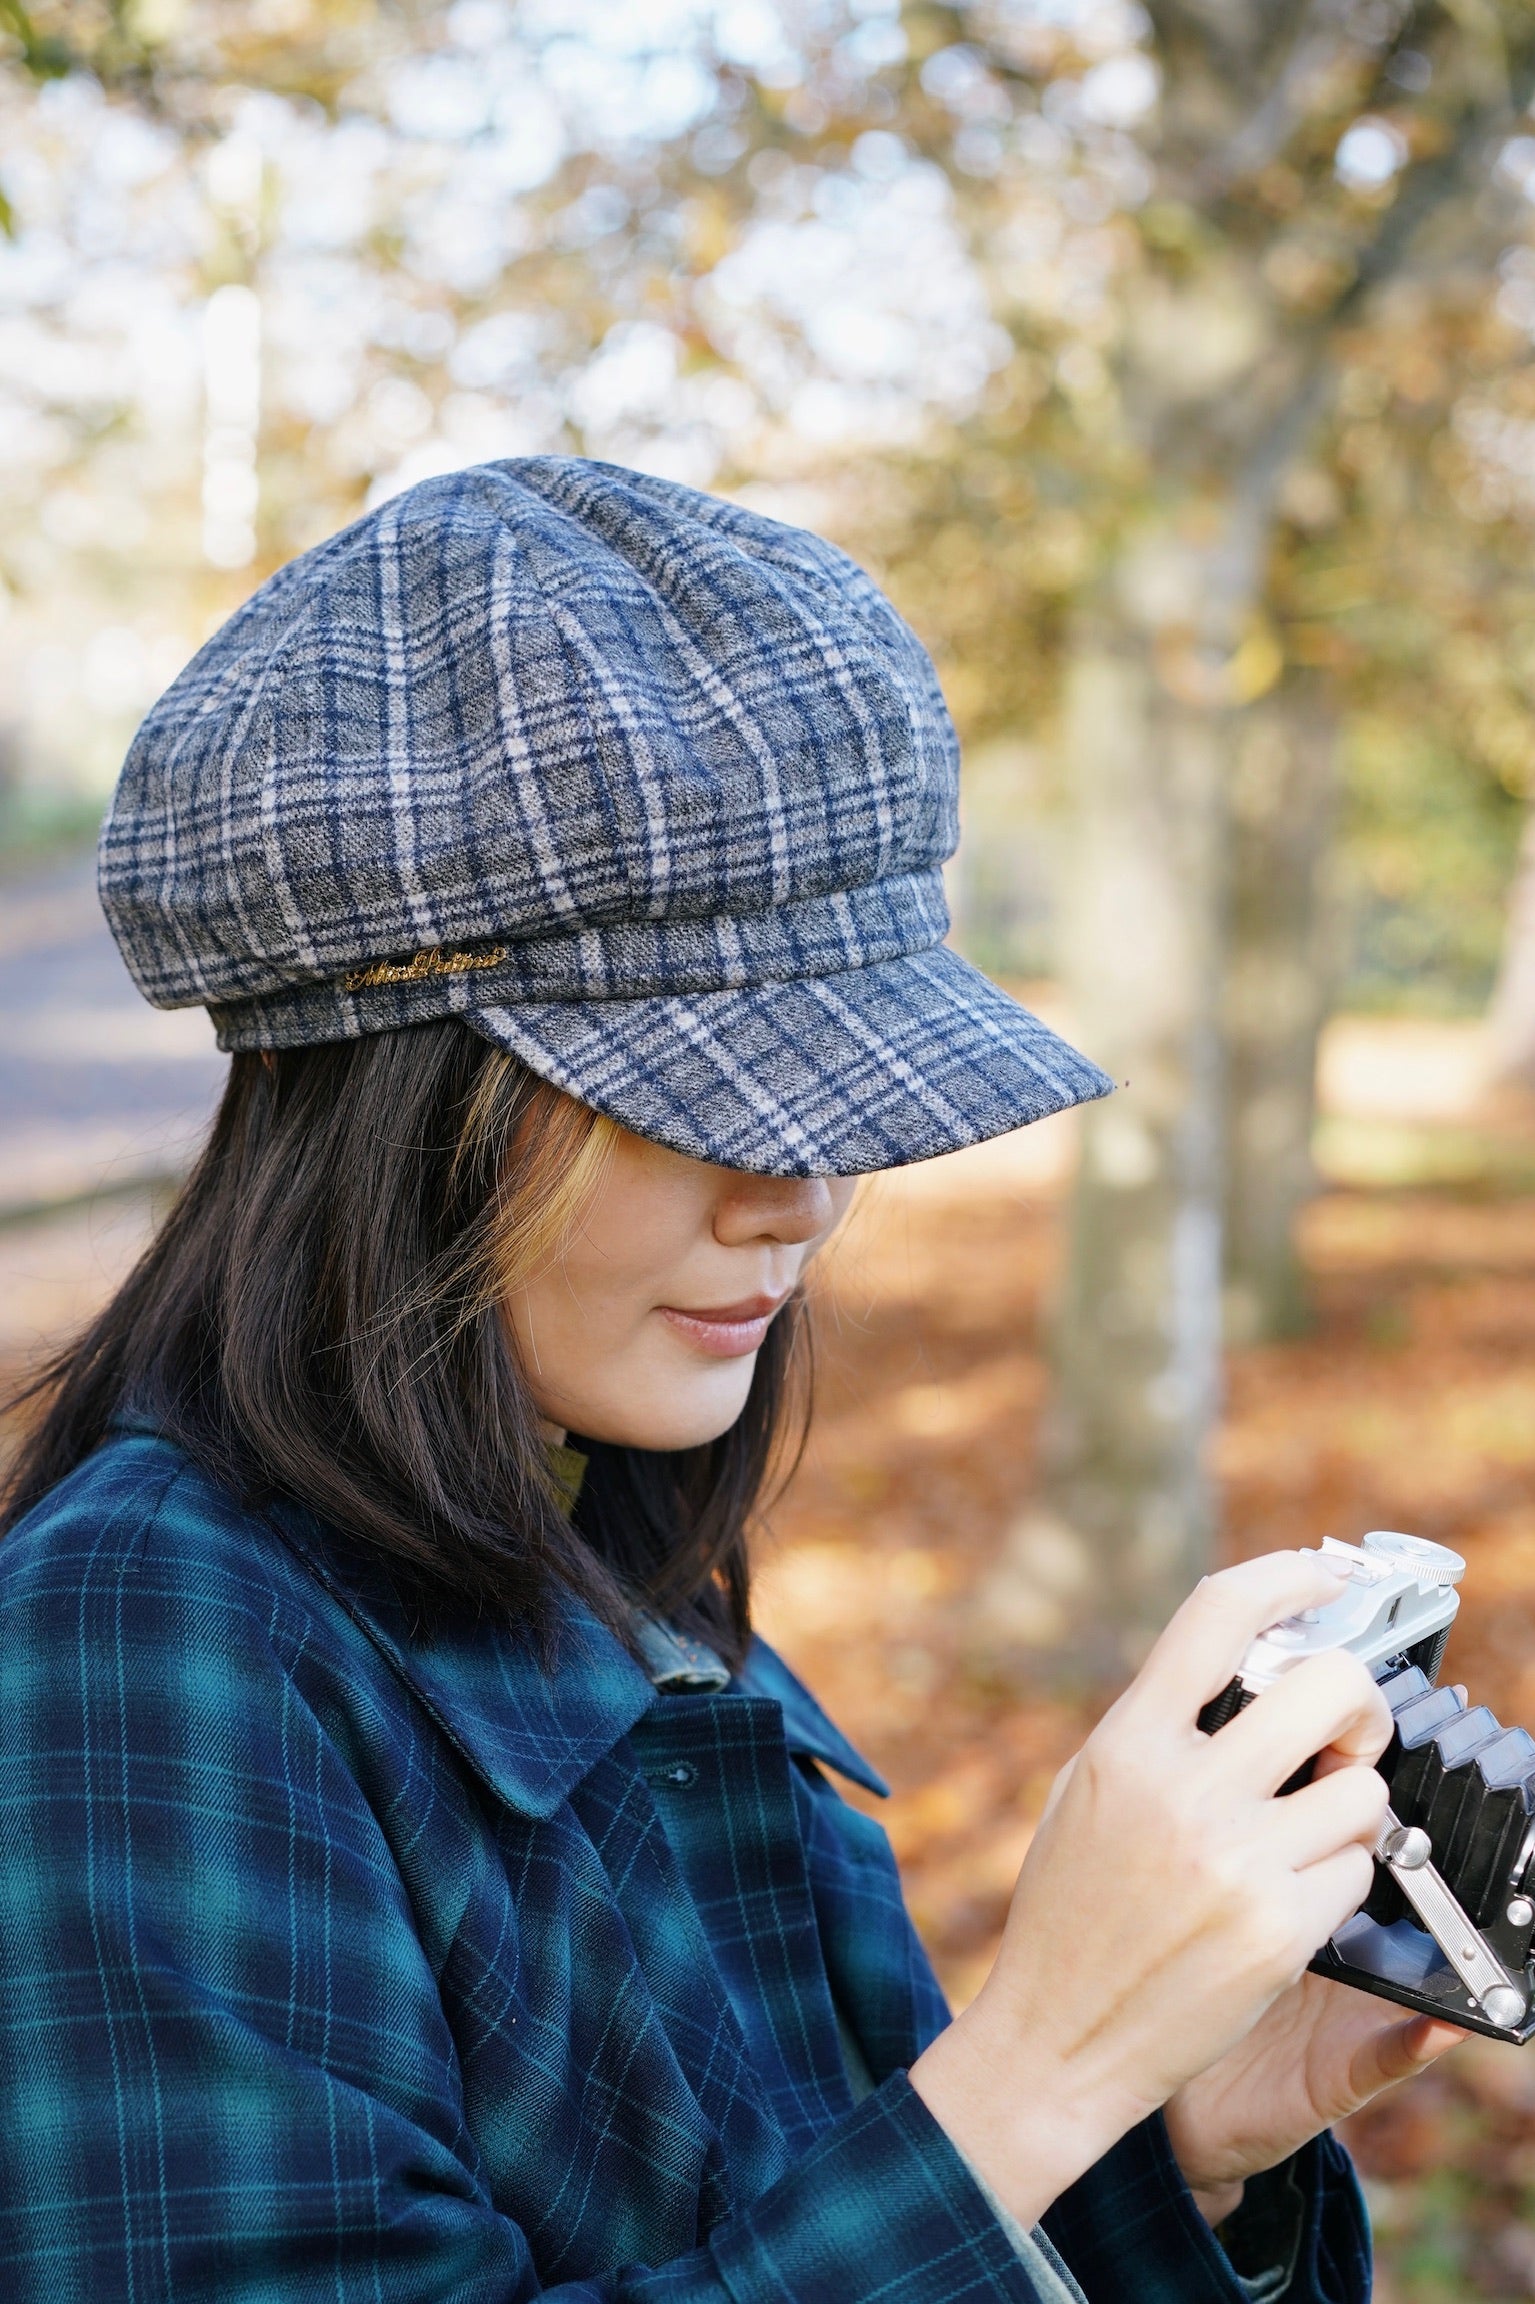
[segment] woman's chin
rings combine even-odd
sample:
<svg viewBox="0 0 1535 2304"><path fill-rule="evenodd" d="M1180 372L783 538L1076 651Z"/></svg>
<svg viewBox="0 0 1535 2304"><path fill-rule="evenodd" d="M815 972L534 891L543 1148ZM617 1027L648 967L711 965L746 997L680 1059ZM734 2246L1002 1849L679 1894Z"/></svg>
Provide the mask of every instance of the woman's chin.
<svg viewBox="0 0 1535 2304"><path fill-rule="evenodd" d="M569 1429L592 1441L653 1452L674 1452L706 1445L722 1437L737 1421L745 1407L755 1358L731 1368L732 1381L673 1388L652 1404L629 1399L608 1409L593 1403L584 1416L574 1407L566 1420Z"/></svg>

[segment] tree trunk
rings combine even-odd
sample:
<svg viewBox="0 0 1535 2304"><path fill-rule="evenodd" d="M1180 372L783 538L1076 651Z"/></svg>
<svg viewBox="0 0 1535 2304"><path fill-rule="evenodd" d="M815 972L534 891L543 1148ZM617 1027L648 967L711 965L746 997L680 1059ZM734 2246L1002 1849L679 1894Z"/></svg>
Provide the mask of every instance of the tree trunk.
<svg viewBox="0 0 1535 2304"><path fill-rule="evenodd" d="M1221 1045L1227 801L1244 732L1243 687L1253 676L1253 617L1265 523L1237 507L1212 536L1207 501L1197 522L1170 516L1141 534L1082 622L1073 652L1066 701L1067 762L1076 821L1076 863L1065 890L1062 972L1081 1042L1120 1082L1116 1095L1087 1109L1067 1268L1053 1325L1054 1394L1043 1432L1041 1502L1017 1524L985 1601L993 1641L1044 1649L1094 1677L1115 1677L1138 1664L1154 1634L1210 1561L1214 1511L1204 1457L1220 1389L1223 1086Z"/></svg>
<svg viewBox="0 0 1535 2304"><path fill-rule="evenodd" d="M1296 1334L1308 1323L1309 1309L1294 1236L1297 1215L1316 1185L1311 1153L1318 1040L1337 978L1337 915L1328 868L1336 812L1338 725L1332 682L1321 672L1291 668L1277 687L1244 716L1230 796L1228 944L1223 1009L1226 1072L1225 1325L1228 1342L1247 1343Z"/></svg>
<svg viewBox="0 0 1535 2304"><path fill-rule="evenodd" d="M1488 1015L1491 1069L1494 1080L1526 1089L1535 1088L1535 816L1526 821L1508 907L1501 964Z"/></svg>
<svg viewBox="0 0 1535 2304"><path fill-rule="evenodd" d="M1148 140L1158 178L1137 262L1123 277L1107 388L1089 395L1108 481L1097 508L1124 540L1079 632L1069 680L1069 771L1081 834L1079 872L1067 898L1064 977L1084 1046L1124 1083L1116 1096L1084 1113L1082 1168L1054 1337L1055 1394L1042 1437L1041 1499L1015 1527L983 1601L982 1640L1054 1650L1098 1675L1130 1668L1212 1557L1213 1505L1203 1455L1219 1402L1227 1096L1224 1032L1234 1028L1230 1119L1239 1152L1230 1192L1237 1309L1253 1331L1295 1315L1290 1223L1305 1185L1312 1067L1323 977L1315 906L1329 747L1283 733L1285 701L1256 713L1284 666L1261 612L1277 489L1331 401L1338 339L1373 288L1400 273L1432 204L1470 188L1508 97L1501 77L1463 106L1453 142L1410 172L1355 266L1351 288L1306 318L1299 226L1286 222L1261 243L1248 206L1224 210L1233 187L1303 179L1276 165L1311 121L1309 89L1351 61L1359 35L1323 10L1297 34L1293 12L1170 1L1154 10L1162 95ZM1229 1005L1223 984L1233 892L1240 936ZM1526 913L1535 956L1535 835L1531 835ZM1297 815L1263 796L1265 781L1292 792Z"/></svg>
<svg viewBox="0 0 1535 2304"><path fill-rule="evenodd" d="M1287 326L1259 269L1230 247L1138 275L1126 297L1117 409L1141 476L1141 510L1123 522L1117 555L1080 622L1068 674L1066 737L1078 856L1063 910L1062 973L1082 1045L1122 1083L1117 1094L1085 1112L1068 1263L1053 1328L1054 1392L1042 1434L1040 1499L1013 1530L986 1600L992 1642L1046 1648L1097 1678L1135 1668L1166 1619L1212 1562L1215 1513L1205 1456L1220 1399L1226 1095L1224 1049L1230 811L1259 723L1254 709L1283 674L1283 650L1263 611L1278 488L1321 411L1326 376L1316 346Z"/></svg>

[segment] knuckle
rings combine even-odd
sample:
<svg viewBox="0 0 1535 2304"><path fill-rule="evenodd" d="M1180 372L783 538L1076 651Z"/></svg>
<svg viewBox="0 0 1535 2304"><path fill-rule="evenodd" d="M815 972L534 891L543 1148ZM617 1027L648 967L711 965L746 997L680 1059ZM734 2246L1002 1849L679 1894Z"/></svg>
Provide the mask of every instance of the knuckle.
<svg viewBox="0 0 1535 2304"><path fill-rule="evenodd" d="M1236 1563L1205 1578L1198 1590L1212 1605L1250 1607L1255 1593L1293 1574L1299 1563L1299 1554L1291 1552L1270 1554Z"/></svg>
<svg viewBox="0 0 1535 2304"><path fill-rule="evenodd" d="M1365 1667L1347 1649L1330 1649L1310 1658L1303 1668L1314 1686L1326 1689L1329 1694L1356 1696L1362 1693L1364 1688L1373 1686Z"/></svg>
<svg viewBox="0 0 1535 2304"><path fill-rule="evenodd" d="M1389 1705L1379 1687L1372 1683L1373 1695L1370 1707L1373 1729L1378 1741L1376 1757L1385 1750L1395 1732L1395 1722Z"/></svg>
<svg viewBox="0 0 1535 2304"><path fill-rule="evenodd" d="M1146 1755L1146 1739L1131 1732L1126 1722L1110 1719L1101 1725L1084 1748L1080 1759L1095 1781L1102 1784L1121 1784L1132 1787L1151 1774Z"/></svg>
<svg viewBox="0 0 1535 2304"><path fill-rule="evenodd" d="M1219 1583L1232 1594L1243 1594L1291 1580L1306 1573L1308 1563L1297 1549L1285 1549L1253 1557L1220 1572L1209 1580L1212 1584Z"/></svg>
<svg viewBox="0 0 1535 2304"><path fill-rule="evenodd" d="M1315 1948L1306 1935L1288 1917L1276 1914L1260 1933L1261 1955L1258 1966L1260 1973L1271 1985L1281 1987L1291 1982L1301 1973Z"/></svg>
<svg viewBox="0 0 1535 2304"><path fill-rule="evenodd" d="M1347 1650L1333 1651L1340 1669L1340 1684L1347 1688L1362 1704L1372 1708L1386 1708L1378 1686L1368 1668L1358 1656Z"/></svg>
<svg viewBox="0 0 1535 2304"><path fill-rule="evenodd" d="M1374 1860L1370 1851L1362 1846L1357 1846L1349 1852L1350 1887L1353 1892L1352 1909L1364 1900L1373 1886L1374 1874Z"/></svg>
<svg viewBox="0 0 1535 2304"><path fill-rule="evenodd" d="M1211 1616L1222 1617L1251 1607L1247 1598L1252 1582L1251 1563L1244 1563L1209 1574L1196 1588L1188 1604Z"/></svg>
<svg viewBox="0 0 1535 2304"><path fill-rule="evenodd" d="M1252 1869L1247 1853L1238 1836L1201 1811L1184 1809L1167 1817L1161 1836L1168 1876L1182 1881L1209 1913L1230 1917L1240 1913L1253 1900Z"/></svg>
<svg viewBox="0 0 1535 2304"><path fill-rule="evenodd" d="M1238 1853L1225 1845L1212 1845L1207 1843L1195 1852L1199 1859L1198 1871L1208 1896L1222 1912L1232 1917L1244 1918L1255 1903L1248 1868ZM1256 1907L1261 1916L1261 1902Z"/></svg>
<svg viewBox="0 0 1535 2304"><path fill-rule="evenodd" d="M1389 1720L1389 1707L1374 1676L1361 1658L1348 1652L1344 1658L1350 1669L1350 1683L1362 1707Z"/></svg>
<svg viewBox="0 0 1535 2304"><path fill-rule="evenodd" d="M1378 1686L1364 1663L1349 1651L1338 1649L1324 1652L1306 1661L1293 1677L1304 1681L1318 1701L1339 1709L1349 1705L1359 1713L1376 1716L1390 1728L1390 1712Z"/></svg>
<svg viewBox="0 0 1535 2304"><path fill-rule="evenodd" d="M1233 1590L1234 1580L1240 1575L1238 1570L1230 1568L1214 1572L1202 1578L1190 1598L1189 1605L1208 1610L1217 1610L1229 1604L1234 1595Z"/></svg>
<svg viewBox="0 0 1535 2304"><path fill-rule="evenodd" d="M1068 1783L1060 1788L1063 1795L1068 1792L1090 1812L1098 1811L1114 1801L1120 1781L1120 1772L1113 1747L1095 1735L1082 1749Z"/></svg>
<svg viewBox="0 0 1535 2304"><path fill-rule="evenodd" d="M1378 1740L1382 1750L1391 1737L1393 1724L1389 1706L1368 1667L1356 1656L1344 1651L1335 1651L1331 1658L1317 1660L1332 1663L1331 1698L1340 1710L1348 1706L1361 1727L1368 1726Z"/></svg>
<svg viewBox="0 0 1535 2304"><path fill-rule="evenodd" d="M1260 1898L1249 1893L1231 1919L1239 1932L1243 1957L1250 1974L1271 1985L1281 1981L1295 1961L1296 1933L1293 1917L1284 1898L1274 1893Z"/></svg>
<svg viewBox="0 0 1535 2304"><path fill-rule="evenodd" d="M1340 1847L1349 1841L1373 1843L1383 1819L1389 1793L1383 1779L1371 1768L1356 1766L1338 1771L1334 1780L1325 1780L1332 1805L1332 1821Z"/></svg>

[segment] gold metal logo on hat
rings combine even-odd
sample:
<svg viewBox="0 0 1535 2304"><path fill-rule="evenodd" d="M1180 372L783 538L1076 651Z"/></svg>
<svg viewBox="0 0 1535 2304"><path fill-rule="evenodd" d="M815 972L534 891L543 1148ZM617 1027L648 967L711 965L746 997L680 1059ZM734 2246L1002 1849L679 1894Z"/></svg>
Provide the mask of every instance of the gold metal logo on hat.
<svg viewBox="0 0 1535 2304"><path fill-rule="evenodd" d="M507 946L499 945L488 950L468 950L439 947L423 948L408 960L376 962L350 972L342 979L344 989L351 993L387 985L422 981L436 977L496 967L506 958Z"/></svg>

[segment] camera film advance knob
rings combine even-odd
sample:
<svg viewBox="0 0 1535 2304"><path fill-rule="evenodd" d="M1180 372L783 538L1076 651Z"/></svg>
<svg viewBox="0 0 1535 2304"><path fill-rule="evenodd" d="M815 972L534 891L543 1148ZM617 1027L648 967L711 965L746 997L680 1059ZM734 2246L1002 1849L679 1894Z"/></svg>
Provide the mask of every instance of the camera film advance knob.
<svg viewBox="0 0 1535 2304"><path fill-rule="evenodd" d="M1465 1575L1465 1561L1446 1546L1402 1532L1378 1530L1366 1533L1361 1540L1361 1547L1366 1553L1386 1561L1411 1577L1421 1587L1454 1587Z"/></svg>

